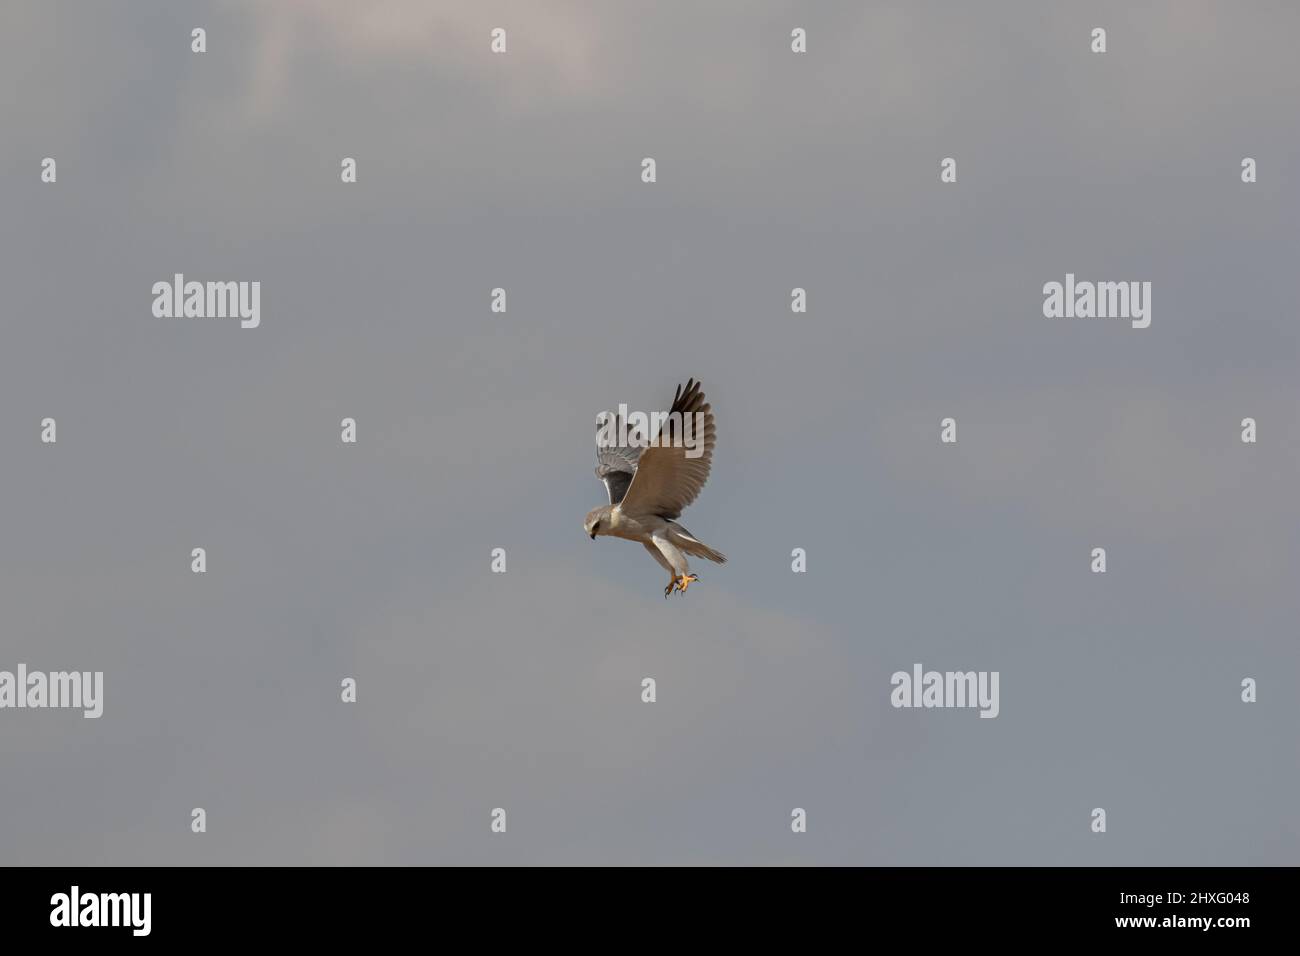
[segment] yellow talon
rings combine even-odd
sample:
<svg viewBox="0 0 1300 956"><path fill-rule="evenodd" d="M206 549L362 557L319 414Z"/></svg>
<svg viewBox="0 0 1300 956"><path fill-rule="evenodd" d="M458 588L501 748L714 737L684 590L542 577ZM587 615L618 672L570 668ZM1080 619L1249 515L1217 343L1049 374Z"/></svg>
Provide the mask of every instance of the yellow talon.
<svg viewBox="0 0 1300 956"><path fill-rule="evenodd" d="M676 583L680 591L685 593L690 583L698 580L697 576L693 574L681 576L675 583Z"/></svg>

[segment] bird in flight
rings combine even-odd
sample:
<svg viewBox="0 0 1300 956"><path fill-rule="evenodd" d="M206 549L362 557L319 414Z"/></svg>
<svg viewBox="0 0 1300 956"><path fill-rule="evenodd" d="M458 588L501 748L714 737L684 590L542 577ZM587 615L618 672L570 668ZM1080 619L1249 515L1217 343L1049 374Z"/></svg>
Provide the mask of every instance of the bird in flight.
<svg viewBox="0 0 1300 956"><path fill-rule="evenodd" d="M598 423L596 475L606 487L610 503L591 510L585 518L584 529L594 541L598 534L639 541L671 577L664 591L665 598L676 590L684 593L698 577L690 572L686 554L702 557L721 564L727 557L695 538L676 520L687 505L695 500L708 478L716 436L713 414L698 383L691 379L684 387L679 385L671 408L653 442L615 445L600 440L601 429L609 426ZM616 416L613 431L622 437L626 432Z"/></svg>

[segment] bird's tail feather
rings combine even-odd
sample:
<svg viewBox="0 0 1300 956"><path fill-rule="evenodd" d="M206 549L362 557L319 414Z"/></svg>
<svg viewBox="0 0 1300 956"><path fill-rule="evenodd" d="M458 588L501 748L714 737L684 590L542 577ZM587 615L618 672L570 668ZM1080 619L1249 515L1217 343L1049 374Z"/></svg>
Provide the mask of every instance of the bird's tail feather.
<svg viewBox="0 0 1300 956"><path fill-rule="evenodd" d="M719 564L725 563L727 559L724 554L708 546L691 535L680 526L674 529L676 533L674 543L683 551L690 555L705 558Z"/></svg>

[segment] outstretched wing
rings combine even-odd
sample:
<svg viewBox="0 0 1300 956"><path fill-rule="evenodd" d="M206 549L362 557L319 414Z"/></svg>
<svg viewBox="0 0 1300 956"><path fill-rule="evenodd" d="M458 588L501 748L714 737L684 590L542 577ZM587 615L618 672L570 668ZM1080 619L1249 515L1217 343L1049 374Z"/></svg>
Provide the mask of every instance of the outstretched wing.
<svg viewBox="0 0 1300 956"><path fill-rule="evenodd" d="M642 449L634 446L605 445L597 438L597 466L594 473L605 485L611 505L617 505L623 500L634 475ZM615 415L613 421L613 432L616 437L623 431L619 418ZM604 426L598 421L597 426L598 437Z"/></svg>
<svg viewBox="0 0 1300 956"><path fill-rule="evenodd" d="M657 515L666 519L674 519L697 497L708 478L716 435L713 414L698 383L691 379L685 387L679 386L668 418L654 443L642 450L633 479L622 500L621 510L628 515Z"/></svg>

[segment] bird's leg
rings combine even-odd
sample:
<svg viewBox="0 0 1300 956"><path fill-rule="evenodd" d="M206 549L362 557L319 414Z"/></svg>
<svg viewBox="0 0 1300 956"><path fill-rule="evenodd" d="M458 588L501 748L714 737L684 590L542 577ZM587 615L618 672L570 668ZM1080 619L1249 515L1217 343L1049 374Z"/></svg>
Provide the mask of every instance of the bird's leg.
<svg viewBox="0 0 1300 956"><path fill-rule="evenodd" d="M664 588L664 593L666 599L675 589L678 583L677 578L674 576L670 578L670 584Z"/></svg>
<svg viewBox="0 0 1300 956"><path fill-rule="evenodd" d="M680 592L685 593L690 583L694 582L699 580L697 575L692 574L684 574L679 578L674 580Z"/></svg>

